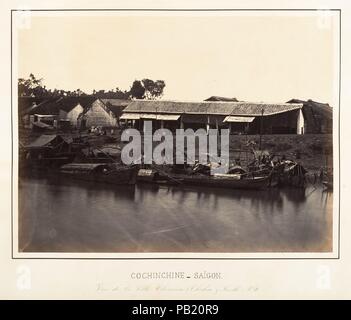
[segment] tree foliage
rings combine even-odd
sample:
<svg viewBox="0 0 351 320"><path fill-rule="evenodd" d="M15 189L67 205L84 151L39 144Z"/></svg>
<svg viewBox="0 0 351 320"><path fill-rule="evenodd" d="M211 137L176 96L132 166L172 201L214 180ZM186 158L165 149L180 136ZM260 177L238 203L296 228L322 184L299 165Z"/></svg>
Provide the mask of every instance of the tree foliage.
<svg viewBox="0 0 351 320"><path fill-rule="evenodd" d="M146 78L142 80L135 80L130 90L130 95L132 98L153 100L162 97L164 88L165 88L165 82L162 80L158 80L154 81Z"/></svg>
<svg viewBox="0 0 351 320"><path fill-rule="evenodd" d="M135 80L129 90L122 90L117 87L108 91L102 90L93 90L92 95L98 98L117 99L128 99L132 98L143 99L155 99L159 98L163 95L163 91L165 87L165 82L162 80L158 80L154 81L150 79L145 79L141 80ZM73 90L75 91L56 89L47 89L45 85L43 85L43 79L38 79L32 74L30 74L28 79L20 78L18 80L18 95L21 96L45 98L56 98L67 96L73 97L82 96L87 96L90 94L87 94L80 89Z"/></svg>
<svg viewBox="0 0 351 320"><path fill-rule="evenodd" d="M145 93L145 89L141 81L137 80L136 79L133 83L132 87L130 89L130 94L131 98L142 99L144 99Z"/></svg>
<svg viewBox="0 0 351 320"><path fill-rule="evenodd" d="M149 79L143 79L142 82L143 86L145 89L145 90L144 98L151 100L153 100L162 97L164 88L165 88L165 82L162 80L158 80L154 81Z"/></svg>

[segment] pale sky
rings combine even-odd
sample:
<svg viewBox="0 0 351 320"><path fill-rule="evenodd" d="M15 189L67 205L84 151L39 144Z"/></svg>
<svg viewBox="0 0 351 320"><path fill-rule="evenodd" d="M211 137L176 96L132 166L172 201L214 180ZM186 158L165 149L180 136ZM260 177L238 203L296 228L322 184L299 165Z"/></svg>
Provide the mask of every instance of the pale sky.
<svg viewBox="0 0 351 320"><path fill-rule="evenodd" d="M185 16L181 14L166 16L120 16L89 13L90 16L71 16L67 16L30 17L30 28L21 28L18 32L18 77L27 77L31 73L40 78L44 78L44 84L49 88L72 90L79 88L87 93L91 93L93 89L103 89L108 90L113 88L128 89L135 79L149 78L155 80L164 80L166 84L163 99L186 100L203 100L212 95L231 97L249 101L284 102L292 98L311 99L332 104L336 101L337 88L336 73L338 66L338 21L336 16L325 20L317 15L293 16L268 13L262 14L225 16Z"/></svg>

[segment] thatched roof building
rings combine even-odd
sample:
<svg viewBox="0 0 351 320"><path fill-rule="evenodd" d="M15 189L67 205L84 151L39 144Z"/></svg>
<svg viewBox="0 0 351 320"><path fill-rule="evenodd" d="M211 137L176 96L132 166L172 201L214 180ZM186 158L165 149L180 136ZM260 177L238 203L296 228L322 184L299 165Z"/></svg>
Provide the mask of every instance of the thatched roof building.
<svg viewBox="0 0 351 320"><path fill-rule="evenodd" d="M123 111L130 101L131 100L115 99L101 99L99 98L94 100L78 117L78 126L82 128L98 127L114 127L119 125L119 119Z"/></svg>
<svg viewBox="0 0 351 320"><path fill-rule="evenodd" d="M292 99L287 102L290 103L299 103L303 105L302 111L305 119L306 125L306 133L332 133L333 113L333 108L329 104L317 102L310 99L306 101L297 99Z"/></svg>

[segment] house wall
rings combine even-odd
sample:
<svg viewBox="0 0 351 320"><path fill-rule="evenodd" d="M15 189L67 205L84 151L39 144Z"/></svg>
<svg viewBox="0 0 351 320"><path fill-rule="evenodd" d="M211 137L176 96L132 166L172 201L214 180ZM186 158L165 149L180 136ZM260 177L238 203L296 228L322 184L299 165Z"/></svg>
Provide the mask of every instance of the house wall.
<svg viewBox="0 0 351 320"><path fill-rule="evenodd" d="M262 134L297 134L297 126L298 118L300 110L291 111L273 115L260 117L258 115L252 123L250 123L249 130L249 134L259 134L261 130L261 117L262 119Z"/></svg>
<svg viewBox="0 0 351 320"><path fill-rule="evenodd" d="M320 106L308 102L304 104L302 110L304 118L305 128L304 132L310 134L323 133L332 133L332 113L328 115L328 113L333 110L329 109L329 112Z"/></svg>
<svg viewBox="0 0 351 320"><path fill-rule="evenodd" d="M306 105L304 105L302 110L304 118L304 128L305 133L319 133L321 132L320 127L318 116L314 114L312 109L310 106Z"/></svg>
<svg viewBox="0 0 351 320"><path fill-rule="evenodd" d="M117 124L116 118L112 112L108 110L100 100L97 100L93 102L91 106L84 115L80 122L82 126L85 121L85 127L89 128L90 127L95 126L93 127L100 126L105 127L116 126Z"/></svg>
<svg viewBox="0 0 351 320"><path fill-rule="evenodd" d="M321 122L321 126L320 133L325 133L325 134L329 133L333 133L333 123L332 119L323 119L319 122Z"/></svg>
<svg viewBox="0 0 351 320"><path fill-rule="evenodd" d="M314 131L310 130L308 130L308 133L332 133L333 131L333 123L332 118L327 118L320 114L314 114L314 118L315 126L314 125L315 130ZM309 121L308 124L309 126Z"/></svg>
<svg viewBox="0 0 351 320"><path fill-rule="evenodd" d="M72 109L72 110L67 113L66 111L62 110L59 111L59 119L62 119L69 120L71 125L72 126L76 127L77 126L77 122L78 116L84 111L83 107L79 104Z"/></svg>
<svg viewBox="0 0 351 320"><path fill-rule="evenodd" d="M264 116L262 120L262 134L300 134L305 132L300 129L304 127L304 118L301 110L294 110L292 111L286 112L269 116ZM222 129L226 128L230 129L232 134L259 134L261 130L261 117L255 117L254 121L250 123L238 122L228 123L230 122L223 123L224 117L212 116L210 118L210 128L215 128ZM184 123L184 128L191 128L196 129L200 127L202 128L206 128L206 119L199 119L203 121L198 121L198 123ZM214 122L217 118L217 123Z"/></svg>

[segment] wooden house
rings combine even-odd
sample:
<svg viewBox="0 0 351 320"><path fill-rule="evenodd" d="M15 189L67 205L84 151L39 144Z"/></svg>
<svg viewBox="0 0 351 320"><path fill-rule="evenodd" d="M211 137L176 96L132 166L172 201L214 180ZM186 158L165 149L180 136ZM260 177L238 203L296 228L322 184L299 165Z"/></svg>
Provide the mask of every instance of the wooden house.
<svg viewBox="0 0 351 320"><path fill-rule="evenodd" d="M58 124L59 114L59 100L62 98L50 98L43 101L39 104L34 107L28 112L29 118L29 126L34 130L40 130L38 131L49 129L57 128Z"/></svg>
<svg viewBox="0 0 351 320"><path fill-rule="evenodd" d="M18 96L18 121L19 127L31 128L30 121L30 114L33 109L34 109L44 101L48 99L43 98L29 97L20 96L19 98Z"/></svg>
<svg viewBox="0 0 351 320"><path fill-rule="evenodd" d="M73 161L75 154L71 152L72 143L73 141L71 136L60 135L56 134L43 134L33 141L24 147L26 152L25 156L27 165L36 165L41 169L45 166L58 166Z"/></svg>

